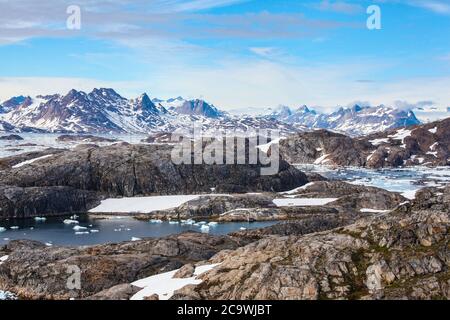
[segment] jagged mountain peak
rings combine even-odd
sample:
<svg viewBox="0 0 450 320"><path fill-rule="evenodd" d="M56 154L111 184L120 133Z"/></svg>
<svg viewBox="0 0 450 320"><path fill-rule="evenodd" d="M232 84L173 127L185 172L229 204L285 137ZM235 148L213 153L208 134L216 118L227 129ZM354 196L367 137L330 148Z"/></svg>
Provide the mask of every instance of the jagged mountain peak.
<svg viewBox="0 0 450 320"><path fill-rule="evenodd" d="M191 100L186 101L181 105L174 110L180 114L189 115L204 116L210 118L216 118L220 116L221 112L213 105L208 104L206 101L199 99Z"/></svg>

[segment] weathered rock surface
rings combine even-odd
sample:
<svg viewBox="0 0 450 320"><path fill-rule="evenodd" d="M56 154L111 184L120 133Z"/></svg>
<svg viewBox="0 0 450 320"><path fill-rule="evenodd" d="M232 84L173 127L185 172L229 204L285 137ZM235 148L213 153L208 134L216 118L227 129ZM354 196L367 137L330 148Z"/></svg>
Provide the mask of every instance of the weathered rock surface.
<svg viewBox="0 0 450 320"><path fill-rule="evenodd" d="M416 165L443 166L450 165L450 118L432 123L382 132L363 137L353 138L337 133L321 130L296 134L280 141L280 152L289 163L295 163L320 164L334 166L359 166L373 168L394 167Z"/></svg>
<svg viewBox="0 0 450 320"><path fill-rule="evenodd" d="M25 140L20 136L15 134L11 134L11 135L4 136L0 136L0 140L7 140L12 141Z"/></svg>
<svg viewBox="0 0 450 320"><path fill-rule="evenodd" d="M43 162L34 163L19 169L5 170L0 178L0 184L26 187L67 186L83 190L97 191L110 196L129 196L159 194L184 194L208 192L214 187L219 192L232 190L236 192L257 191L282 191L291 189L306 183L307 179L303 173L283 161L280 164L280 169L278 174L271 176L260 176L261 165L175 165L171 160L171 146L151 145L132 145L125 143L121 143L105 147L80 146L74 150L57 154Z"/></svg>
<svg viewBox="0 0 450 320"><path fill-rule="evenodd" d="M76 189L69 187L27 187L27 188L8 186L0 186L0 219L19 218L27 218L41 216L47 216L67 214L80 213L86 212L90 208L100 204L100 197L94 192Z"/></svg>
<svg viewBox="0 0 450 320"><path fill-rule="evenodd" d="M201 276L203 282L196 286L187 286L176 292L174 299L450 299L450 252L449 247L450 211L437 209L449 205L450 186L427 205L427 209L422 208L420 202L404 205L389 214L380 214L361 219L351 225L323 232L299 236L269 236L233 251L220 252L208 262L221 264L217 267ZM419 199L422 193L437 191L435 188L419 192Z"/></svg>
<svg viewBox="0 0 450 320"><path fill-rule="evenodd" d="M156 219L168 220L191 219L208 219L223 222L252 221L267 221L297 219L302 219L311 215L332 215L337 214L349 218L361 216L360 209L387 210L395 209L398 205L408 200L399 194L372 187L360 186L338 181L315 181L289 192L275 193L258 193L202 196L197 199L189 201L176 208L172 209L153 212L136 216L137 219L145 220ZM285 198L291 199L300 198L338 198L334 202L321 206L278 207L272 202L276 198Z"/></svg>
<svg viewBox="0 0 450 320"><path fill-rule="evenodd" d="M116 142L119 140L112 138L108 138L91 135L62 135L58 137L57 137L56 141L61 142L74 142L93 143L111 143Z"/></svg>
<svg viewBox="0 0 450 320"><path fill-rule="evenodd" d="M0 248L0 254L9 256L8 260L0 266L0 290L7 290L19 294L22 298L39 299L53 299L84 298L91 297L96 299L111 298L121 298L130 292L130 287L114 287L135 281L152 275L177 269L188 263L193 263L208 259L221 250L235 249L245 243L236 238L224 236L212 236L190 232L182 234L159 239L151 239L134 242L102 245L82 248L47 247L43 244L33 241L12 241L7 245ZM81 271L81 290L69 290L66 285L69 278L74 272L67 273L68 268Z"/></svg>
<svg viewBox="0 0 450 320"><path fill-rule="evenodd" d="M64 149L49 148L41 151L35 151L22 153L18 155L8 157L0 158L0 171L2 170L11 169L12 167L13 166L22 162L37 158L48 155L60 153L64 151Z"/></svg>

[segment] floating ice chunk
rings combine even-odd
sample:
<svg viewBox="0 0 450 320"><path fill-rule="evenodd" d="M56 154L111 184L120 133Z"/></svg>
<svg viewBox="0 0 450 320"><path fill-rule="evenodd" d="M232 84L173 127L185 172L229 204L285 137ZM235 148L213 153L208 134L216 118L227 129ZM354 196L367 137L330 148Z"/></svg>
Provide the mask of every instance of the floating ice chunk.
<svg viewBox="0 0 450 320"><path fill-rule="evenodd" d="M35 217L34 220L37 221L45 222L47 219L46 217Z"/></svg>
<svg viewBox="0 0 450 320"><path fill-rule="evenodd" d="M99 230L95 229L90 230L91 233L99 233Z"/></svg>
<svg viewBox="0 0 450 320"><path fill-rule="evenodd" d="M169 224L174 224L172 225L176 224L180 224L179 223L178 221L169 221Z"/></svg>
<svg viewBox="0 0 450 320"><path fill-rule="evenodd" d="M204 221L203 221L198 222L199 225L204 225L208 223Z"/></svg>
<svg viewBox="0 0 450 320"><path fill-rule="evenodd" d="M20 228L17 226L11 226L10 229L13 230L17 230Z"/></svg>
<svg viewBox="0 0 450 320"><path fill-rule="evenodd" d="M202 225L201 228L201 232L204 233L209 233L210 229L210 227L206 225Z"/></svg>
<svg viewBox="0 0 450 320"><path fill-rule="evenodd" d="M45 245L48 247L50 247L54 245L50 242L46 242Z"/></svg>
<svg viewBox="0 0 450 320"><path fill-rule="evenodd" d="M0 232L5 232L6 230L6 228L2 227L0 227Z"/></svg>
<svg viewBox="0 0 450 320"><path fill-rule="evenodd" d="M136 241L141 241L142 239L137 237L133 237L132 236L131 241L135 242Z"/></svg>
<svg viewBox="0 0 450 320"><path fill-rule="evenodd" d="M69 219L67 219L63 221L63 223L68 225L73 224L79 224L79 222L75 220Z"/></svg>
<svg viewBox="0 0 450 320"><path fill-rule="evenodd" d="M163 222L162 220L158 219L152 219L148 222L155 224L159 224Z"/></svg>
<svg viewBox="0 0 450 320"><path fill-rule="evenodd" d="M85 230L88 228L84 227L77 225L78 226L74 226L73 229L74 230L76 231Z"/></svg>
<svg viewBox="0 0 450 320"><path fill-rule="evenodd" d="M83 232L75 232L75 235L84 235L89 234L91 233L85 231Z"/></svg>
<svg viewBox="0 0 450 320"><path fill-rule="evenodd" d="M217 226L218 224L218 222L210 222L209 221L208 226L213 227Z"/></svg>
<svg viewBox="0 0 450 320"><path fill-rule="evenodd" d="M78 216L75 214L76 215L72 215L70 218L70 219L75 220L76 220L80 217Z"/></svg>

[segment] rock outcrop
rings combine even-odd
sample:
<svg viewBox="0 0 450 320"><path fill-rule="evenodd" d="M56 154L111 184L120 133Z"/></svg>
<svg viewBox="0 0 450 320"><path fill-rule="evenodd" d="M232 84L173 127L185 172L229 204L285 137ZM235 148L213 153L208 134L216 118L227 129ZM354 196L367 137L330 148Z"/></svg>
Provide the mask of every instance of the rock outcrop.
<svg viewBox="0 0 450 320"><path fill-rule="evenodd" d="M324 130L296 134L280 141L280 151L284 158L291 163L319 164L333 166L358 166L372 168L394 167L416 165L441 166L450 165L450 118L422 125L386 131L362 137L354 138Z"/></svg>
<svg viewBox="0 0 450 320"><path fill-rule="evenodd" d="M135 290L128 285L117 287L152 275L177 269L188 263L193 263L203 260L208 259L221 250L235 249L243 244L239 240L224 236L212 236L190 232L182 234L159 239L151 239L127 243L102 245L84 248L47 247L41 243L33 241L12 241L4 247L0 247L0 255L9 255L7 261L0 265L0 290L7 290L18 294L21 298L36 299L66 299L73 298L112 299L125 297ZM70 290L67 286L69 278L76 270L81 272L81 289Z"/></svg>
<svg viewBox="0 0 450 320"><path fill-rule="evenodd" d="M72 187L26 187L0 186L0 219L8 219L12 218L17 219L44 216L54 216L66 214L83 213L92 207L100 204L100 198L97 193L89 191L71 188Z"/></svg>
<svg viewBox="0 0 450 320"><path fill-rule="evenodd" d="M81 145L72 150L57 154L49 158L44 162L35 163L16 169L4 170L0 179L0 184L26 187L67 186L82 190L97 191L106 195L115 196L128 196L162 194L185 194L211 192L211 188L216 188L217 192L231 190L235 192L268 191L282 191L291 189L306 183L308 178L302 173L282 160L278 174L271 176L260 176L261 165L196 165L186 164L176 165L171 160L171 154L172 146L150 145L131 145L124 142L110 146L104 147L85 146Z"/></svg>
<svg viewBox="0 0 450 320"><path fill-rule="evenodd" d="M178 291L173 298L178 299L348 299L450 299L450 253L449 246L450 210L440 210L449 206L450 187L448 187L424 207L418 200L412 204L405 204L390 213L380 214L359 220L353 224L328 231L300 236L269 236L234 251L224 251L212 258L208 263L221 263L219 266L201 276L203 282L196 286L187 286ZM418 193L419 198L425 196L427 192L437 192L437 189L429 189Z"/></svg>

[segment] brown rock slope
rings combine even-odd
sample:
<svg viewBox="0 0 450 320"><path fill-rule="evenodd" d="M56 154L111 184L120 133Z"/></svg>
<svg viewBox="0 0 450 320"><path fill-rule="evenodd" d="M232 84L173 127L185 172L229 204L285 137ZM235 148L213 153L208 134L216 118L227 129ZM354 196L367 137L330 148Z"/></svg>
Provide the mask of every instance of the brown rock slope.
<svg viewBox="0 0 450 320"><path fill-rule="evenodd" d="M450 211L450 186L443 190L430 188L418 194L418 200L412 204L405 204L389 214L381 214L359 220L354 224L328 231L301 236L270 236L233 251L223 251L209 261L222 264L201 277L205 281L197 286L188 286L178 291L174 298L195 299L405 299L450 299L450 249L449 245ZM426 198L426 203L420 200Z"/></svg>
<svg viewBox="0 0 450 320"><path fill-rule="evenodd" d="M395 167L413 165L446 166L450 164L450 118L427 124L387 131L363 137L353 138L337 133L321 130L297 134L280 141L280 152L289 163L312 163L336 166L359 166L372 168Z"/></svg>

